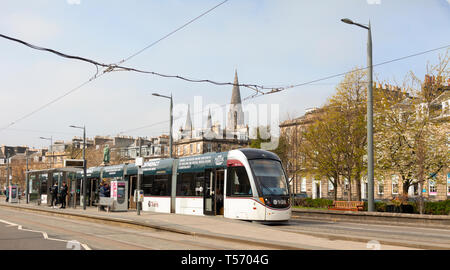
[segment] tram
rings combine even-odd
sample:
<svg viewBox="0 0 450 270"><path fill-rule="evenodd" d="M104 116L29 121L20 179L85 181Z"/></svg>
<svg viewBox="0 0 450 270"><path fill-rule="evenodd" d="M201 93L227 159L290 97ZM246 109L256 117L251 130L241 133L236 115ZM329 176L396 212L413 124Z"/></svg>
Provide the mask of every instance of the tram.
<svg viewBox="0 0 450 270"><path fill-rule="evenodd" d="M245 148L225 152L211 153L174 159L162 159L147 161L142 167L143 176L140 185L144 195L142 206L143 211L197 215L222 215L226 218L256 221L285 221L291 218L291 206L287 178L282 166L281 161L275 153L257 149ZM88 184L88 198L93 198L94 187L103 181L118 180L128 181L129 193L129 208L135 208L134 191L137 187L137 178L138 168L132 163L112 166L89 168L87 172Z"/></svg>

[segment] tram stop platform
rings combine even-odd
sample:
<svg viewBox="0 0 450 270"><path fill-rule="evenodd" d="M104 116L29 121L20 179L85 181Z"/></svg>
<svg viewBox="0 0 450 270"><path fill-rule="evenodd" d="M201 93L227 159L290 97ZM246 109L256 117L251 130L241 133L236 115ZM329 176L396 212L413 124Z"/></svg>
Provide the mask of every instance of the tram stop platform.
<svg viewBox="0 0 450 270"><path fill-rule="evenodd" d="M282 229L283 224L266 225L253 222L228 219L221 216L201 216L147 212L141 211L139 216L136 211L118 212L108 212L100 211L95 207L88 207L84 211L82 207L61 209L57 208L51 208L46 205L39 206L34 203L26 204L22 201L14 204L4 202L4 200L0 200L0 207L14 208L18 210L38 212L42 214L62 216L69 218L87 220L98 223L103 223L111 225L148 227L155 229L188 235L224 240L234 241L262 246L269 249L280 249L284 250L295 249L322 250L330 249L333 250L367 250L367 243L323 238L302 234L284 231ZM383 249L393 250L398 249L410 249L406 247L383 245Z"/></svg>

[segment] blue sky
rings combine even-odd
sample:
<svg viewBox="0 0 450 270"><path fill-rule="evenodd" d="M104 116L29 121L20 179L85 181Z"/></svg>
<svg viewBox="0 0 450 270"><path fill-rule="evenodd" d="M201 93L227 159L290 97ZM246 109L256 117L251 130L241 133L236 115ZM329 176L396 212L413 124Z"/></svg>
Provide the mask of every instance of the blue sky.
<svg viewBox="0 0 450 270"><path fill-rule="evenodd" d="M236 68L241 83L268 85L286 85L305 82L346 71L366 64L366 30L339 22L346 17L361 23L372 23L374 64L411 54L450 44L450 5L447 0L380 0L378 4L370 4L371 0L266 1L262 0L231 0L187 27L128 61L126 65L147 70L193 78L232 82ZM215 0L155 0L141 1L79 0L79 4L69 4L69 0L2 0L0 6L0 33L23 39L33 44L107 63L116 62L131 55L220 2ZM168 120L168 101L152 96L152 92L173 95L175 104L193 104L195 96L202 96L204 104L224 104L230 100L232 87L190 83L178 80L124 72L116 72L104 76L31 116L0 132L0 144L42 147L49 143L37 138L53 136L54 140L68 140L79 133L68 125L86 125L88 136L103 135L115 135L120 132L163 121ZM82 83L95 74L95 67L89 64L61 58L51 54L34 50L6 40L0 40L0 71L3 76L0 91L2 104L0 126L5 126ZM248 101L258 104L280 104L280 120L302 115L307 108L321 106L332 93L340 78L329 80ZM439 51L378 67L373 70L381 80L401 81L411 69L422 79L425 74L427 61L436 62ZM168 122L127 133L133 136L155 136L168 131ZM252 90L241 88L242 97L252 94ZM175 130L185 122L183 118L174 123Z"/></svg>

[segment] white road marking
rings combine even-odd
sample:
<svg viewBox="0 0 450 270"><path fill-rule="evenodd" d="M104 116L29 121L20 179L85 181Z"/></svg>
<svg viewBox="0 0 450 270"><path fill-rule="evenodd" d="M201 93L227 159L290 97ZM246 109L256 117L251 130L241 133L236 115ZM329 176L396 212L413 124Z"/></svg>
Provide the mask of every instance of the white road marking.
<svg viewBox="0 0 450 270"><path fill-rule="evenodd" d="M73 240L68 240L52 238L48 237L48 235L46 232L33 230L27 229L25 229L20 225L14 223L8 222L10 221L2 220L0 218L0 222L7 224L8 228L9 227L17 226L18 230L33 232L42 234L44 239L48 240L64 242L69 242ZM86 250L91 250L88 245L81 243L80 243L82 247Z"/></svg>

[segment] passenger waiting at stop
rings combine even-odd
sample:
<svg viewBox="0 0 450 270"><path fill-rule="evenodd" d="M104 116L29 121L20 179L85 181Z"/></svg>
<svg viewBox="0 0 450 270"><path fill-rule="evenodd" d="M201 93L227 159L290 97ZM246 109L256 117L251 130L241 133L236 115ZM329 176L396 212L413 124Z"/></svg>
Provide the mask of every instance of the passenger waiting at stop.
<svg viewBox="0 0 450 270"><path fill-rule="evenodd" d="M101 187L100 190L100 197L110 197L110 189L108 183L105 182Z"/></svg>
<svg viewBox="0 0 450 270"><path fill-rule="evenodd" d="M65 181L64 183L63 181L62 186L60 192L61 207L59 207L63 209L66 208L66 197L68 193L68 188Z"/></svg>
<svg viewBox="0 0 450 270"><path fill-rule="evenodd" d="M4 191L6 198L6 202L8 202L9 196L9 188L7 187L5 187L5 193Z"/></svg>
<svg viewBox="0 0 450 270"><path fill-rule="evenodd" d="M58 187L56 181L52 187L50 187L50 192L52 197L51 200L51 207L54 208L55 208L58 202L57 200L58 192Z"/></svg>
<svg viewBox="0 0 450 270"><path fill-rule="evenodd" d="M100 187L100 192L99 196L102 197L110 197L110 189L108 183L105 182L101 188ZM100 207L101 210L105 211L104 207L102 204Z"/></svg>

